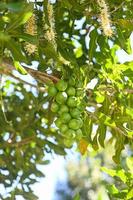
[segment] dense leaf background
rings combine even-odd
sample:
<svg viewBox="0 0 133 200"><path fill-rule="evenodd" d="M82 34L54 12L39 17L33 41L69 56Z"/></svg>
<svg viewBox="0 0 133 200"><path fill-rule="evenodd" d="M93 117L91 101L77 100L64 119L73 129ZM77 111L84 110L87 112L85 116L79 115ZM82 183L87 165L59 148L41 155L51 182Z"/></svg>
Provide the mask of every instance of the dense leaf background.
<svg viewBox="0 0 133 200"><path fill-rule="evenodd" d="M7 188L11 187L11 191L8 199L15 199L16 194L20 194L26 199L38 199L31 191L30 185L36 182L36 177L41 177L44 175L36 168L37 164L46 164L49 162L45 158L45 154L54 152L61 155L66 155L66 148L71 148L72 144L76 143L81 154L86 153L88 144L92 146L97 152L100 147L106 148L106 145L110 142L114 151L113 159L115 163L120 164L121 160L121 152L125 147L129 148L132 155L133 139L133 71L133 62L119 63L116 53L117 49L122 49L130 55L133 50L131 47L130 37L133 27L133 4L132 0L120 1L108 0L107 5L113 33L109 38L103 33L102 24L99 17L102 8L100 8L97 0L93 1L85 0L59 0L54 3L47 0L38 2L10 0L5 0L0 2L0 79L1 83L0 102L0 142L0 182ZM68 82L71 76L76 80L78 90L83 91L84 99L81 106L85 108L82 116L83 124L82 133L82 138L73 140L70 145L66 145L66 137L62 135L54 124L55 116L51 111L51 105L53 99L47 92L49 85L55 85L59 79L63 79ZM31 32L27 32L26 27L29 20L34 15L35 22L30 24L30 28ZM88 83L95 80L98 81L94 88L89 88ZM133 195L131 195L131 185L128 186L127 199L131 199ZM35 51L31 53L27 49L30 45L30 50L35 48ZM14 185L15 181L19 183L19 187ZM34 79L30 79L29 73ZM31 174L36 175L33 179ZM97 127L95 132L93 127ZM67 140L72 140L68 136Z"/></svg>

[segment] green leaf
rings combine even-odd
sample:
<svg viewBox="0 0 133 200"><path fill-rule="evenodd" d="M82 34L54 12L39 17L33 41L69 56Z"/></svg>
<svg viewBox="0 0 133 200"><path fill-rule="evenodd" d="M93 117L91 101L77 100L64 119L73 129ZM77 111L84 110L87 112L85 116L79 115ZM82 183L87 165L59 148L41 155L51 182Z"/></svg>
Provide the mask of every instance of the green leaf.
<svg viewBox="0 0 133 200"><path fill-rule="evenodd" d="M93 139L92 144L93 149L96 151L97 151L99 147L98 144L98 134L97 132Z"/></svg>
<svg viewBox="0 0 133 200"><path fill-rule="evenodd" d="M53 44L52 44L46 40L44 41L45 43L45 47L43 44L43 48L41 45L40 47L42 48L42 52L44 52L47 57L48 58L52 58L56 60L57 62L58 60L58 56L57 52L56 52L54 47Z"/></svg>
<svg viewBox="0 0 133 200"><path fill-rule="evenodd" d="M115 170L109 169L105 167L101 167L101 170L105 172L112 177L117 176L115 177L119 177L125 184L127 181L127 177L125 171L122 169L117 169Z"/></svg>
<svg viewBox="0 0 133 200"><path fill-rule="evenodd" d="M132 117L133 120L133 108L128 108L127 106L126 111L126 113Z"/></svg>
<svg viewBox="0 0 133 200"><path fill-rule="evenodd" d="M27 71L22 67L18 61L14 61L14 65L17 70L18 71L23 75L27 75Z"/></svg>
<svg viewBox="0 0 133 200"><path fill-rule="evenodd" d="M91 135L92 133L92 128L93 124L91 119L89 117L88 119L88 115L85 119L83 126L83 135L87 137L90 143L92 143Z"/></svg>
<svg viewBox="0 0 133 200"><path fill-rule="evenodd" d="M101 92L96 91L95 94L96 92L96 99L97 103L103 103L105 99L105 98L104 94L99 93Z"/></svg>
<svg viewBox="0 0 133 200"><path fill-rule="evenodd" d="M128 167L132 174L133 174L133 157L127 157L126 160L127 167Z"/></svg>
<svg viewBox="0 0 133 200"><path fill-rule="evenodd" d="M9 35L6 33L0 31L0 41L7 42L10 40L10 35Z"/></svg>
<svg viewBox="0 0 133 200"><path fill-rule="evenodd" d="M26 4L24 4L21 2L22 3L18 2L13 2L15 3L11 2L13 3L0 3L0 9L2 10L3 9L7 9L13 12L18 12L22 10L24 5Z"/></svg>
<svg viewBox="0 0 133 200"><path fill-rule="evenodd" d="M80 196L81 195L77 194L73 197L73 200L80 200Z"/></svg>
<svg viewBox="0 0 133 200"><path fill-rule="evenodd" d="M128 190L124 190L121 192L117 189L115 185L107 185L107 189L110 195L116 198L123 199L121 200L125 199L127 191Z"/></svg>
<svg viewBox="0 0 133 200"><path fill-rule="evenodd" d="M104 141L106 137L106 126L105 125L101 123L101 125L100 123L97 131L99 136L98 139L98 140L101 146L104 148Z"/></svg>
<svg viewBox="0 0 133 200"><path fill-rule="evenodd" d="M71 2L70 4L69 0L64 0L66 1L61 1L61 6L68 9L71 9L72 7Z"/></svg>
<svg viewBox="0 0 133 200"><path fill-rule="evenodd" d="M26 61L26 57L23 55L20 43L16 42L14 41L16 40L10 39L10 41L6 43L7 48L10 50L14 60L20 61L23 62L21 61Z"/></svg>
<svg viewBox="0 0 133 200"><path fill-rule="evenodd" d="M62 147L55 144L47 140L46 141L46 142L50 148L54 150L54 152L60 155L66 155L66 153L64 149Z"/></svg>
<svg viewBox="0 0 133 200"><path fill-rule="evenodd" d="M119 177L125 184L127 181L127 177L125 171L122 169L118 170L116 170L116 176Z"/></svg>
<svg viewBox="0 0 133 200"><path fill-rule="evenodd" d="M115 195L113 194L118 194L119 192L119 191L116 187L115 185L107 185L107 188L110 194Z"/></svg>
<svg viewBox="0 0 133 200"><path fill-rule="evenodd" d="M13 12L17 12L22 11L23 8L25 4L24 4L21 2L13 2L15 3L10 3L6 4L5 8L6 8L12 11Z"/></svg>
<svg viewBox="0 0 133 200"><path fill-rule="evenodd" d="M76 49L74 53L75 53L76 58L80 58L83 54L83 51L81 45L80 47Z"/></svg>
<svg viewBox="0 0 133 200"><path fill-rule="evenodd" d="M129 40L128 42L129 39L125 37L124 33L125 31L126 30L122 30L120 26L117 26L118 40L117 38L119 46L123 49L128 53L131 53L131 48L129 48L129 43L128 45Z"/></svg>
<svg viewBox="0 0 133 200"><path fill-rule="evenodd" d="M115 147L115 155L111 158L113 158L114 162L118 163L116 164L120 163L120 156L121 152L124 148L124 144L125 136L121 135L117 135Z"/></svg>
<svg viewBox="0 0 133 200"><path fill-rule="evenodd" d="M125 199L127 192L127 190L124 190L124 191L117 193L119 194L114 194L113 196L118 199L123 199L121 200Z"/></svg>
<svg viewBox="0 0 133 200"><path fill-rule="evenodd" d="M96 46L98 35L97 30L95 29L91 31L90 36L89 50L88 53L90 62L91 61L92 61L94 55L95 49L96 51Z"/></svg>
<svg viewBox="0 0 133 200"><path fill-rule="evenodd" d="M127 199L128 200L128 199L132 199L133 197L133 188L128 192L126 200Z"/></svg>
<svg viewBox="0 0 133 200"><path fill-rule="evenodd" d="M39 159L38 164L42 165L46 165L50 163L50 162L51 161L47 160L42 161L44 160L40 160Z"/></svg>
<svg viewBox="0 0 133 200"><path fill-rule="evenodd" d="M29 34L24 33L22 34L17 34L17 38L18 37L24 40L25 41L30 43L33 44L37 45L38 43L38 41L36 36L33 36Z"/></svg>
<svg viewBox="0 0 133 200"><path fill-rule="evenodd" d="M23 195L23 197L27 200L37 200L39 198L37 196L30 192L25 192Z"/></svg>
<svg viewBox="0 0 133 200"><path fill-rule="evenodd" d="M0 10L2 10L6 8L7 8L7 4L5 3L0 3Z"/></svg>
<svg viewBox="0 0 133 200"><path fill-rule="evenodd" d="M21 25L26 23L31 16L32 16L33 10L33 6L31 4L27 4L29 5L26 5L20 13L15 16L14 17L13 21L12 19L9 25L7 26L6 31L9 32L15 29Z"/></svg>
<svg viewBox="0 0 133 200"><path fill-rule="evenodd" d="M121 28L126 29L130 29L132 32L133 28L133 20L123 19L118 19L117 22Z"/></svg>
<svg viewBox="0 0 133 200"><path fill-rule="evenodd" d="M109 175L113 177L116 175L116 171L114 170L109 169L105 167L101 167L101 170L105 172Z"/></svg>

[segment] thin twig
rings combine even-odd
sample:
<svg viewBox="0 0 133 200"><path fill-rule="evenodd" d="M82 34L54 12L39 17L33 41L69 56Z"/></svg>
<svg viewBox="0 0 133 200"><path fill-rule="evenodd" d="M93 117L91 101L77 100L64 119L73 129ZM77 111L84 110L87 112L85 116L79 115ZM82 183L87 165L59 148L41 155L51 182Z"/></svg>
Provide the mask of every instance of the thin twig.
<svg viewBox="0 0 133 200"><path fill-rule="evenodd" d="M123 1L118 7L114 7L116 8L110 12L111 14L115 12L124 5L125 2Z"/></svg>
<svg viewBox="0 0 133 200"><path fill-rule="evenodd" d="M124 92L129 94L133 94L133 89L125 89Z"/></svg>
<svg viewBox="0 0 133 200"><path fill-rule="evenodd" d="M8 70L7 69L3 69L1 70L0 68L0 73L3 74L4 74L13 78L22 83L30 86L35 88L39 91L42 92L46 92L46 88L42 87L38 87L37 85L30 83L24 80L17 76L16 76Z"/></svg>
<svg viewBox="0 0 133 200"><path fill-rule="evenodd" d="M8 146L9 145L12 147L20 147L28 144L32 142L35 137L36 136L31 136L31 137L23 139L23 140L19 142L11 143L13 142L9 140L8 142Z"/></svg>

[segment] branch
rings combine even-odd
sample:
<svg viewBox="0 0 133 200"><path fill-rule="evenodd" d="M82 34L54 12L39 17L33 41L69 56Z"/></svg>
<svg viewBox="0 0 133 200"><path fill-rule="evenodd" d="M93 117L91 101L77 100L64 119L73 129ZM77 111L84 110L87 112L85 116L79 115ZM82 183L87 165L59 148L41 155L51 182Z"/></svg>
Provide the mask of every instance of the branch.
<svg viewBox="0 0 133 200"><path fill-rule="evenodd" d="M31 137L23 139L22 141L18 142L12 143L12 140L9 139L8 144L9 146L14 147L20 147L28 144L32 142L33 140L34 142L35 136L31 136Z"/></svg>
<svg viewBox="0 0 133 200"><path fill-rule="evenodd" d="M4 74L12 77L20 82L21 82L35 88L40 91L42 92L46 91L45 88L41 87L39 87L33 84L21 79L21 78L13 74L13 70L16 70L14 66L13 65L8 63L9 62L3 62L0 67L0 74ZM54 84L55 83L59 81L59 78L52 75L50 75L44 72L40 72L40 71L29 68L22 65L25 70L34 78L39 82L43 83L47 83L51 80ZM106 86L105 88L101 88L101 90L106 91L104 90L109 91L110 91L111 95L112 94L116 92L116 90L114 91L113 92L114 88L110 88ZM133 92L133 90L128 88L122 91L129 94L132 94ZM90 96L91 95L92 91L88 89L87 92L88 92Z"/></svg>
<svg viewBox="0 0 133 200"><path fill-rule="evenodd" d="M46 92L46 89L43 87L38 87L37 85L33 84L21 79L13 74L11 74L9 75L15 79L20 82L28 85L35 88L39 91L42 92Z"/></svg>
<svg viewBox="0 0 133 200"><path fill-rule="evenodd" d="M124 92L129 94L133 94L133 89L128 89L128 88L124 90Z"/></svg>
<svg viewBox="0 0 133 200"><path fill-rule="evenodd" d="M59 78L56 77L52 75L48 75L48 74L44 72L40 72L40 71L29 68L22 65L25 70L33 77L40 82L45 83L49 82L50 80L54 82L55 83L59 81ZM5 74L11 76L13 76L15 78L13 74L12 73L13 70L15 70L15 67L13 65L6 62L4 62L0 65L2 66L0 69L0 73ZM17 79L19 78L17 77L16 77ZM23 81L22 79L21 83ZM19 80L20 82L20 77Z"/></svg>
<svg viewBox="0 0 133 200"><path fill-rule="evenodd" d="M110 127L120 134L125 136L131 139L133 139L133 137L128 135L120 128L115 126L116 127L112 126Z"/></svg>

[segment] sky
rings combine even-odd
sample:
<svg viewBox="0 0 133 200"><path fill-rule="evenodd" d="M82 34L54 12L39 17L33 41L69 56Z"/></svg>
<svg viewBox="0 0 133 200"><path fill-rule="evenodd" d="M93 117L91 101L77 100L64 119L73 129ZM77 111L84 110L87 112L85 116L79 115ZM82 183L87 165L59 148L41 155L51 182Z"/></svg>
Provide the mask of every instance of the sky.
<svg viewBox="0 0 133 200"><path fill-rule="evenodd" d="M51 157L51 155L47 155L47 158L45 159L50 159L50 164L44 166L40 166L39 169L44 173L45 177L41 179L39 183L35 183L33 187L31 188L33 189L35 194L39 197L39 200L59 200L54 198L55 197L56 187L57 182L61 182L65 183L67 179L67 174L65 170L66 162L69 160L76 160L79 155L80 154L76 153L75 147L74 145L73 149L69 150L67 150L67 156L65 157L59 155L53 154L55 155ZM20 200L19 198L18 200Z"/></svg>
<svg viewBox="0 0 133 200"><path fill-rule="evenodd" d="M46 166L40 167L41 171L47 176L41 180L40 183L36 183L32 188L33 188L34 192L38 197L39 195L39 200L53 200L55 191L56 188L55 188L57 181L63 181L63 183L66 179L66 174L64 170L65 166L65 159L63 157L59 156L55 156L55 158L51 160L51 163Z"/></svg>

